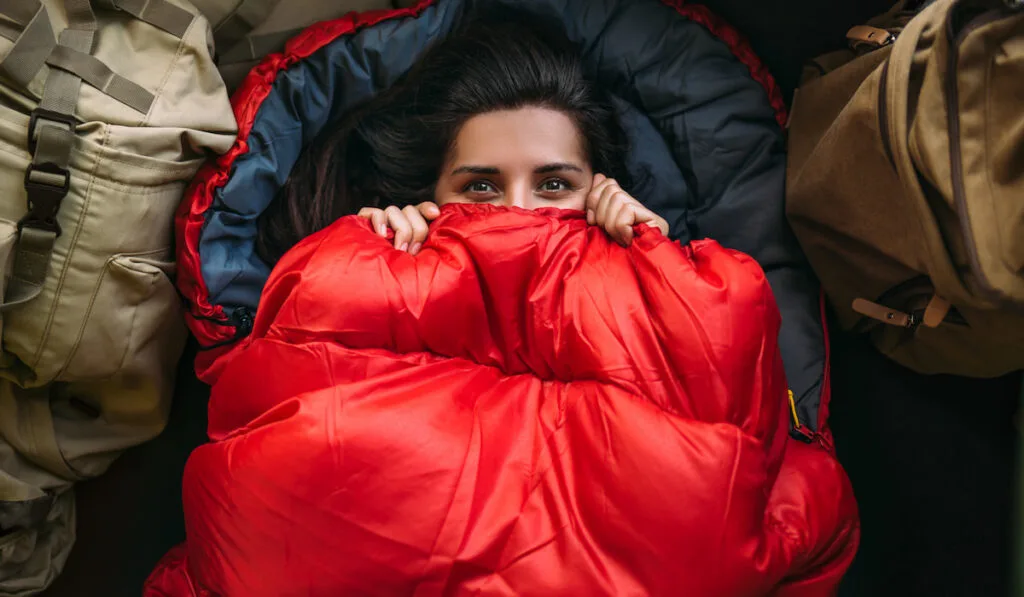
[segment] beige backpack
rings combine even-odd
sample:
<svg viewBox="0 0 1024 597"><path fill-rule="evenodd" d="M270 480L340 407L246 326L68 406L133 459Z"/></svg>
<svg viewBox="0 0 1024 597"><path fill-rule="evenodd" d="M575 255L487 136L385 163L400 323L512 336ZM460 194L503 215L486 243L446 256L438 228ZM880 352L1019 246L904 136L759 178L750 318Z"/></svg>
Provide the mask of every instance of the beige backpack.
<svg viewBox="0 0 1024 597"><path fill-rule="evenodd" d="M283 50L285 43L308 26L318 22L341 17L348 13L393 8L392 0L289 0L285 2L278 0L193 0L196 6L213 25L217 65L230 92L235 90L248 73L265 55Z"/></svg>
<svg viewBox="0 0 1024 597"><path fill-rule="evenodd" d="M234 140L235 124L226 92L210 55L210 30L207 20L182 0L0 0L0 262L3 266L0 369L0 596L31 595L47 587L64 563L75 537L72 483L101 474L121 451L156 436L166 423L174 376L185 338L179 299L173 283L173 216L186 185L208 156L226 151Z"/></svg>
<svg viewBox="0 0 1024 597"><path fill-rule="evenodd" d="M910 19L908 0L869 26L854 27L849 34L854 50L829 55L815 62L795 97L789 131L787 212L794 231L821 281L843 328L866 333L883 353L918 372L993 377L1024 367L1024 2L1017 0L936 0Z"/></svg>

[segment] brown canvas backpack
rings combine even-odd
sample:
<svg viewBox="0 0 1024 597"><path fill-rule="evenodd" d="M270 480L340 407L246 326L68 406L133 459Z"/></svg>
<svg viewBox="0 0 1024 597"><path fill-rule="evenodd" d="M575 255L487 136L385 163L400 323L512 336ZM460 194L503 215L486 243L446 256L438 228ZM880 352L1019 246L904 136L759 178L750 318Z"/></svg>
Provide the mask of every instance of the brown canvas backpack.
<svg viewBox="0 0 1024 597"><path fill-rule="evenodd" d="M873 22L850 30L851 50L825 55L811 65L795 97L789 129L789 163L787 177L787 213L794 230L819 277L843 328L867 334L883 353L916 371L989 377L1024 368L1024 3L1019 0L936 0L919 11L907 0Z"/></svg>

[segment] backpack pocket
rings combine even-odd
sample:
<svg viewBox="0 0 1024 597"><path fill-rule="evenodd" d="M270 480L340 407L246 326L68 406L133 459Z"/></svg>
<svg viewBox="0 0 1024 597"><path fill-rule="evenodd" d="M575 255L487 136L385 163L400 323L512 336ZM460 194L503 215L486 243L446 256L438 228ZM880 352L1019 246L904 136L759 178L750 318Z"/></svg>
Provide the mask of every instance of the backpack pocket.
<svg viewBox="0 0 1024 597"><path fill-rule="evenodd" d="M60 377L65 382L108 378L123 368L130 350L136 350L151 342L168 341L159 331L167 329L174 320L182 321L180 301L173 284L175 266L167 248L136 254L114 255L108 259L92 296L85 321L68 363Z"/></svg>

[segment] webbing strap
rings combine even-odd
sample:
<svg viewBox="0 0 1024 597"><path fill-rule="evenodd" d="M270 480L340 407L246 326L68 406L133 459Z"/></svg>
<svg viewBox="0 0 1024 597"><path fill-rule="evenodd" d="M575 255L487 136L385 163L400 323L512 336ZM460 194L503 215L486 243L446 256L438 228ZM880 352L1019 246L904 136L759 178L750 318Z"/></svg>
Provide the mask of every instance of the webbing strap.
<svg viewBox="0 0 1024 597"><path fill-rule="evenodd" d="M29 302L40 294L43 288L52 252L57 236L56 232L25 226L20 229L18 236L12 275L0 310L5 310Z"/></svg>
<svg viewBox="0 0 1024 597"><path fill-rule="evenodd" d="M37 0L0 0L0 14L12 20L18 25L25 26L35 15L42 3Z"/></svg>
<svg viewBox="0 0 1024 597"><path fill-rule="evenodd" d="M93 0L93 3L102 8L123 11L142 21L165 31L178 38L182 38L196 18L194 14L165 0Z"/></svg>
<svg viewBox="0 0 1024 597"><path fill-rule="evenodd" d="M90 0L63 0L69 23L68 27L72 29L80 29L90 31L95 31L97 26L95 16L93 12Z"/></svg>
<svg viewBox="0 0 1024 597"><path fill-rule="evenodd" d="M102 91L110 97L142 113L148 112L155 98L151 93L144 88L112 71L107 65L90 54L61 45L56 46L51 54L46 60L47 65L73 74L90 85Z"/></svg>
<svg viewBox="0 0 1024 597"><path fill-rule="evenodd" d="M228 15L214 28L214 39L216 48L222 48L230 50L258 26L263 23L280 0L241 0L232 12Z"/></svg>
<svg viewBox="0 0 1024 597"><path fill-rule="evenodd" d="M3 37L15 43L21 35L23 28L20 24L7 22L9 21L0 20L0 37Z"/></svg>
<svg viewBox="0 0 1024 597"><path fill-rule="evenodd" d="M57 219L57 214L70 185L69 161L75 138L75 112L82 80L77 75L58 68L50 68L39 107L32 113L28 133L28 144L33 156L25 176L28 212L19 223L19 230L14 253L13 271L0 311L29 302L40 294L44 285L55 242L61 231ZM65 0L70 26L61 32L58 44L51 53L60 48L71 52L86 53L91 51L96 23L88 0Z"/></svg>
<svg viewBox="0 0 1024 597"><path fill-rule="evenodd" d="M33 7L35 11L6 55L0 62L0 71L21 87L27 87L42 67L47 57L55 46L56 42L46 8L36 0L21 0L28 6ZM14 0L16 4L20 0Z"/></svg>
<svg viewBox="0 0 1024 597"><path fill-rule="evenodd" d="M304 29L298 28L285 31L249 36L223 54L219 60L219 64L224 65L250 61L259 59L268 54L282 50L287 42Z"/></svg>

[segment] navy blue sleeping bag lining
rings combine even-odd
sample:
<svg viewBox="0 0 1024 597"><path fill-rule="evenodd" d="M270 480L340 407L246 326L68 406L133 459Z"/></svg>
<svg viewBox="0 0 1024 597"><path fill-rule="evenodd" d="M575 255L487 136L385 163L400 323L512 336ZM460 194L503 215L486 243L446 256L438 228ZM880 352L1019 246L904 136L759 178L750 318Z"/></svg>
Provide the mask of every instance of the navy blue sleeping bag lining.
<svg viewBox="0 0 1024 597"><path fill-rule="evenodd" d="M209 291L209 303L222 306L229 315L240 308L254 313L270 268L253 253L257 218L283 184L303 148L326 126L336 125L348 110L386 88L411 67L427 47L455 27L469 4L504 2L537 13L539 18L562 20L570 37L581 43L588 73L612 92L632 146L629 167L645 181L633 194L669 221L674 239L708 238L753 256L765 270L783 316L780 343L787 376L795 395L801 423L816 430L825 363L825 344L820 313L819 288L786 222L784 212L785 144L766 92L729 48L701 25L688 20L658 0L440 0L415 18L392 19L337 39L280 74L260 108L248 139L249 150L235 160L228 183L217 190L200 238L201 272Z"/></svg>

